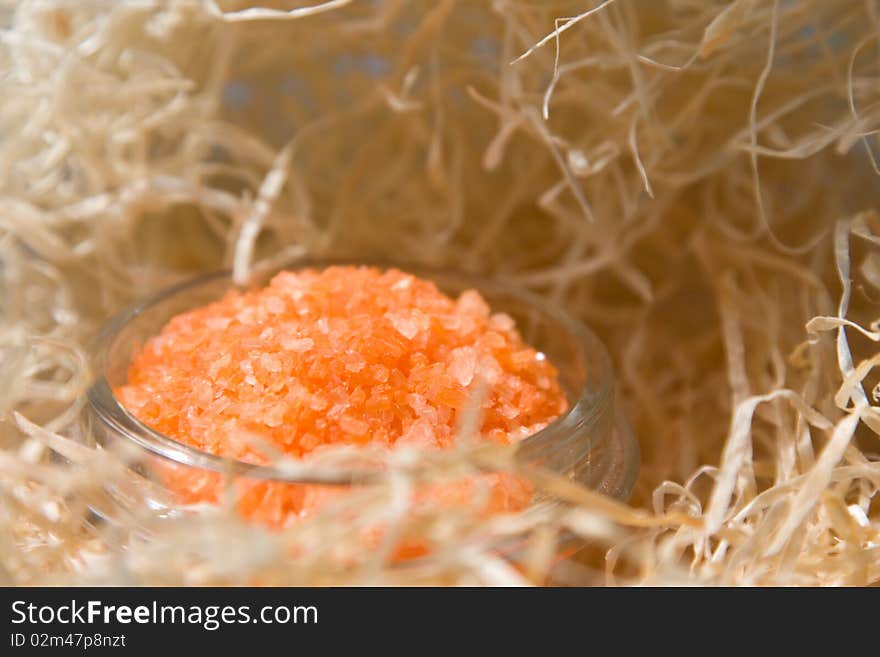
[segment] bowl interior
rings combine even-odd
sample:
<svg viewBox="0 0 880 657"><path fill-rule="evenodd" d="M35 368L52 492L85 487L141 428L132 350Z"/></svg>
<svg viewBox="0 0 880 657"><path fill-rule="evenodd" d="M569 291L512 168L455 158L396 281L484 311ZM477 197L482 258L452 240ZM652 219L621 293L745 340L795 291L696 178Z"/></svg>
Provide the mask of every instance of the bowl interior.
<svg viewBox="0 0 880 657"><path fill-rule="evenodd" d="M396 266L417 276L431 280L444 292L454 297L468 289L477 289L495 312L504 312L512 317L526 342L543 354L558 370L560 383L569 399L570 410L545 429L523 441L518 452L522 457L559 472L571 472L588 454L593 445L608 433L613 421L612 394L613 376L608 356L599 339L580 323L532 294L500 281L481 278L466 274L417 266ZM214 456L160 435L126 412L111 390L126 382L128 368L133 356L148 340L157 335L174 315L214 302L235 287L227 271L197 278L169 289L117 316L107 325L96 343L95 356L98 379L89 395L98 418L113 425L142 446L165 457L200 467L228 470L227 459ZM286 268L321 267L348 262L299 262ZM253 275L249 286L263 286L274 272ZM263 467L263 474L272 477L271 468Z"/></svg>

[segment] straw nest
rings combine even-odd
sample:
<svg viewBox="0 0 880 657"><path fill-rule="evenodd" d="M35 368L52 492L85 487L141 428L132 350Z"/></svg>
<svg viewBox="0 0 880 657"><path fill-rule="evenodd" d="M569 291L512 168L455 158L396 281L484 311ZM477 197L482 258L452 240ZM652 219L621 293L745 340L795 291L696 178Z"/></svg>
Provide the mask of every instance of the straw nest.
<svg viewBox="0 0 880 657"><path fill-rule="evenodd" d="M255 3L242 0L6 0L0 42L0 578L4 583L515 584L539 583L863 585L880 580L880 384L878 154L880 119L880 4L872 0L348 0ZM130 521L149 528L149 537L118 524L95 522L88 509L105 501L106 484L126 477L125 456L92 449L78 426L90 373L85 348L102 321L129 302L196 272L232 266L238 275L304 254L385 255L496 275L529 287L581 316L605 339L617 365L619 399L641 440L643 463L635 494L626 506L559 480L535 475L537 484L569 502L546 512L482 518L471 509L408 513L408 491L423 478L438 480L509 460L506 452L400 456L388 465L386 477L315 519L278 534L247 527L229 509L161 522L144 511ZM396 540L428 537L436 548L408 569L390 558ZM586 538L590 547L575 558L559 560L555 544L564 529ZM499 536L524 538L521 564L513 567L493 549ZM363 531L378 524L388 529L381 546L364 550ZM350 454L322 465L345 470Z"/></svg>

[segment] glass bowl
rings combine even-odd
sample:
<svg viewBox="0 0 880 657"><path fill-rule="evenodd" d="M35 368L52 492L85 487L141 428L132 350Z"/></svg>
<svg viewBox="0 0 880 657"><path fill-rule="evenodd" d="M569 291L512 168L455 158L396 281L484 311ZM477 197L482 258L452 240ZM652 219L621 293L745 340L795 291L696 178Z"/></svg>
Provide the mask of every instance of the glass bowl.
<svg viewBox="0 0 880 657"><path fill-rule="evenodd" d="M639 455L637 444L623 416L615 410L613 369L605 348L592 331L563 311L528 292L503 282L463 273L408 264L304 260L283 267L288 270L347 264L367 264L383 268L394 267L434 282L440 290L453 297L470 288L481 292L493 311L510 314L525 341L548 358L559 371L559 380L569 400L570 410L545 428L520 442L516 456L567 476L592 489L624 501L629 495L638 471ZM127 411L112 391L126 382L127 371L135 352L161 331L171 317L217 300L235 286L228 271L201 276L170 288L122 312L107 323L94 343L93 362L96 379L89 391L84 434L106 448L124 449L138 472L156 485L141 485L137 491L116 487L110 494L118 502L144 502L153 510L174 513L174 506L162 492L161 468L173 468L185 471L291 484L329 484L324 478L292 476L289 471L270 465L256 465L214 455L177 441L146 426ZM246 287L264 286L277 270L255 273ZM112 514L104 508L96 513L106 519Z"/></svg>

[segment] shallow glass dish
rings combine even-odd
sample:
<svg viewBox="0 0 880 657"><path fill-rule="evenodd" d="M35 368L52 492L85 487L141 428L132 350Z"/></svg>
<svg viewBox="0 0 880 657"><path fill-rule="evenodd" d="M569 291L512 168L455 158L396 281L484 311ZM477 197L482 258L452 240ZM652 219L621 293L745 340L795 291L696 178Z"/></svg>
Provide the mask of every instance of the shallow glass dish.
<svg viewBox="0 0 880 657"><path fill-rule="evenodd" d="M590 488L619 499L627 499L636 478L639 461L638 446L623 416L614 407L614 375L610 359L600 340L580 322L535 295L504 282L451 271L404 264L331 261L298 261L283 268L289 270L345 264L368 264L383 267L395 267L435 283L445 294L455 297L467 289L477 289L494 311L510 314L526 342L546 356L559 372L559 380L569 400L570 410L547 427L522 441L517 452L518 457L564 474ZM140 487L140 496L161 489L161 478L155 475L164 467L293 484L327 484L325 480L297 477L270 465L255 465L214 455L177 441L146 426L127 411L112 391L125 382L132 356L174 316L217 300L235 286L228 271L198 277L170 288L126 310L107 323L96 340L92 355L96 379L88 393L85 434L107 448L123 447L139 472L158 485ZM264 286L279 269L253 275L248 287ZM173 510L164 495L163 499L138 500L155 509ZM114 497L131 499L132 492L115 491Z"/></svg>

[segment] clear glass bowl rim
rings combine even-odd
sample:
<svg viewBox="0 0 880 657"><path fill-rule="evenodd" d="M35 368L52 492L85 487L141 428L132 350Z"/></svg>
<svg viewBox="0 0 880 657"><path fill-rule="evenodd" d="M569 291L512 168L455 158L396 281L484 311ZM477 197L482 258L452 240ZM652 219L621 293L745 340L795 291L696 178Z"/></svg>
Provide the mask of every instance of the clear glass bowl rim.
<svg viewBox="0 0 880 657"><path fill-rule="evenodd" d="M93 342L91 351L95 377L87 393L92 412L108 428L149 452L183 465L237 476L296 484L346 485L364 482L380 474L375 471L353 472L343 481L315 476L291 476L289 472L272 465L257 465L212 454L170 438L141 422L126 409L114 394L105 374L109 350L117 336L127 325L153 306L192 289L224 279L229 279L230 288L246 289L249 285L234 285L230 269L196 276L164 289L123 310L106 322ZM574 432L587 432L589 442L585 447L586 454L591 451L596 440L609 439L606 435L594 435L591 430L606 412L613 414L614 374L610 357L602 342L588 327L561 308L547 302L532 292L495 278L415 263L401 263L384 260L342 259L299 259L271 269L253 271L250 282L278 271L348 265L393 268L430 280L437 278L456 278L467 288L504 294L552 319L574 338L579 350L602 367L598 389L585 385L568 411L542 430L523 440L518 448L521 455L539 454L557 440Z"/></svg>

